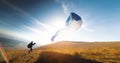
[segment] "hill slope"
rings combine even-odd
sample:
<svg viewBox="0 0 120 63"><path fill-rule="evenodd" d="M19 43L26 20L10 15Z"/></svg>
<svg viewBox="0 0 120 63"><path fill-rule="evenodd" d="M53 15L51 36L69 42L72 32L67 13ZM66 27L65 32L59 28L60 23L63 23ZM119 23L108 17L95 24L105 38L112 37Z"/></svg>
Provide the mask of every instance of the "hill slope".
<svg viewBox="0 0 120 63"><path fill-rule="evenodd" d="M120 42L119 41L115 42L80 42L66 41L62 41L60 42L56 42L52 44L47 45L45 46L39 47L40 49L43 48L105 48L103 47L112 48L120 48Z"/></svg>
<svg viewBox="0 0 120 63"><path fill-rule="evenodd" d="M102 63L100 62L105 63L120 63L120 42L79 42L67 41L63 41L61 42L56 42L52 44L47 45L39 47L35 49L34 49L32 53L28 54L28 50L24 49L26 50L19 50L7 49L5 50L7 54L8 59L10 63ZM0 63L5 63L4 59L0 56Z"/></svg>

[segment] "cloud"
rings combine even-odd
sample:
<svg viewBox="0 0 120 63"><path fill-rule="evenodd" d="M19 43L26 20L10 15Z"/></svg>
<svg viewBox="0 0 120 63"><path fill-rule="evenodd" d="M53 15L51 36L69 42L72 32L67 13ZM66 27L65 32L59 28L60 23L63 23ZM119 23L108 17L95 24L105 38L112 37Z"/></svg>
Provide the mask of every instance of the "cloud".
<svg viewBox="0 0 120 63"><path fill-rule="evenodd" d="M66 4L62 2L61 4L64 12L66 15L68 11L68 7L65 5Z"/></svg>
<svg viewBox="0 0 120 63"><path fill-rule="evenodd" d="M60 3L61 6L63 10L65 15L68 14L69 10L67 4L69 3L67 3L63 0L55 0L55 2Z"/></svg>
<svg viewBox="0 0 120 63"><path fill-rule="evenodd" d="M94 32L94 30L89 28L88 28L86 24L82 24L81 28L89 32Z"/></svg>

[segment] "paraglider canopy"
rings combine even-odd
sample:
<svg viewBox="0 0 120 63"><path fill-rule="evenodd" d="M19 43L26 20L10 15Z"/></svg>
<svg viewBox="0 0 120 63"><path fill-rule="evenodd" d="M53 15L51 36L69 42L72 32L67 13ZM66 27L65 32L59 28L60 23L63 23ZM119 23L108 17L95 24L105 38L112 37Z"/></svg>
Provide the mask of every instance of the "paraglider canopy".
<svg viewBox="0 0 120 63"><path fill-rule="evenodd" d="M82 24L82 20L80 16L73 12L71 12L71 13L67 20L66 21L66 26L67 28L65 29L69 29L71 31L76 31Z"/></svg>
<svg viewBox="0 0 120 63"><path fill-rule="evenodd" d="M71 32L75 31L80 28L82 24L82 20L80 16L73 12L71 12L69 17L67 19L65 23L66 25L66 27L57 31L55 34L55 35L52 36L51 41L54 41L55 37L56 37L60 34L65 32L63 31L67 32L65 31L71 31Z"/></svg>
<svg viewBox="0 0 120 63"><path fill-rule="evenodd" d="M81 20L81 17L76 14L72 12L71 11L72 18L76 20L76 21Z"/></svg>

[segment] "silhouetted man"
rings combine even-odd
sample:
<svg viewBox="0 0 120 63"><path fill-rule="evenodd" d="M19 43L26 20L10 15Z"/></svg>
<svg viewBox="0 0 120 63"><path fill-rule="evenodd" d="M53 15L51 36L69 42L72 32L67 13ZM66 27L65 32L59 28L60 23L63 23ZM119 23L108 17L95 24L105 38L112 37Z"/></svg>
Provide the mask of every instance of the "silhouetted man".
<svg viewBox="0 0 120 63"><path fill-rule="evenodd" d="M33 51L32 50L33 45L37 44L32 42L34 41L31 41L28 45L27 47L31 49L27 52L29 53Z"/></svg>

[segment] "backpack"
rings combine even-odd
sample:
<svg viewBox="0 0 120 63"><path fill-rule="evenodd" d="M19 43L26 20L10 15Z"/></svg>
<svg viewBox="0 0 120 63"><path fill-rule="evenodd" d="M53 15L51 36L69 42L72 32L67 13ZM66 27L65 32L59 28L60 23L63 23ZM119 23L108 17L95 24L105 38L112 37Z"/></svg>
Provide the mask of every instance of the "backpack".
<svg viewBox="0 0 120 63"><path fill-rule="evenodd" d="M31 48L32 46L32 44L30 42L27 46L27 48Z"/></svg>

